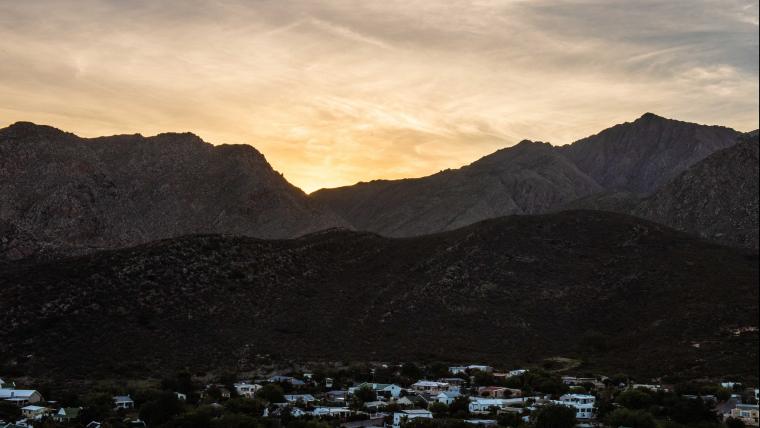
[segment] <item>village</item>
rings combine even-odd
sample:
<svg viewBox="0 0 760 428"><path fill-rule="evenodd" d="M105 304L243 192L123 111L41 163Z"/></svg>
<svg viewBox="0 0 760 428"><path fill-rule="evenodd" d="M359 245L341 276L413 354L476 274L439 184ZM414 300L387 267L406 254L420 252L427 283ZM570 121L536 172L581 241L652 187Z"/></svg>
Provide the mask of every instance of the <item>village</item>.
<svg viewBox="0 0 760 428"><path fill-rule="evenodd" d="M0 379L0 428L61 427L109 428L124 427L295 427L304 428L339 427L343 428L490 427L628 427L632 428L729 427L758 426L758 389L734 381L668 384L651 382L639 383L624 375L561 376L543 369L515 369L500 371L486 365L422 366L408 364L382 364L352 372L348 370L277 374L257 379L238 379L228 376L213 383L202 384L186 373L162 380L160 386L146 390L130 389L80 397L60 392L50 398L31 385L17 386L15 382Z"/></svg>

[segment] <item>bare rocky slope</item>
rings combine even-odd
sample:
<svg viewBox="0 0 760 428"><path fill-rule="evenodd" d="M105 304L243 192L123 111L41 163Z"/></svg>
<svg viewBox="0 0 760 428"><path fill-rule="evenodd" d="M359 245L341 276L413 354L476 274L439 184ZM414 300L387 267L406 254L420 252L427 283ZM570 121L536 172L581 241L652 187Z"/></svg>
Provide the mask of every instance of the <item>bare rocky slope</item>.
<svg viewBox="0 0 760 428"><path fill-rule="evenodd" d="M560 209L590 209L626 213L660 223L725 245L758 249L758 222L760 195L759 181L758 136L755 130L740 137L740 142L728 148L720 150L693 165L649 196L627 192L602 192L573 201Z"/></svg>
<svg viewBox="0 0 760 428"><path fill-rule="evenodd" d="M610 192L624 192L636 195L648 195L694 164L716 151L735 144L741 133L726 127L701 125L668 119L648 113L633 122L621 124L569 145L556 147L547 144L526 142L499 151L461 169L449 170L425 178L387 181L381 180L333 189L322 189L309 196L325 204L356 228L396 237L413 236L453 229L485 219L504 215L541 213L558 210L576 200Z"/></svg>
<svg viewBox="0 0 760 428"><path fill-rule="evenodd" d="M286 238L345 224L331 212L321 209L299 189L291 185L269 165L262 154L247 145L211 145L192 134L162 134L152 137L129 135L85 139L50 127L20 122L0 130L0 258L17 259L32 256L79 254L97 249L124 247L159 239L193 233L230 233L265 238Z"/></svg>
<svg viewBox="0 0 760 428"><path fill-rule="evenodd" d="M630 213L728 245L758 248L758 210L760 190L759 155L757 134L747 136L745 140L731 147L719 151L691 167L673 180L637 205Z"/></svg>
<svg viewBox="0 0 760 428"><path fill-rule="evenodd" d="M486 221L453 231L416 238L393 239L367 233L333 230L290 240L269 240L217 235L191 236L160 241L136 247L41 263L27 260L0 267L0 371L61 378L140 377L186 368L195 371L246 370L255 365L257 356L268 354L278 359L343 361L412 360L481 361L509 365L540 363L544 357L564 356L581 359L587 369L647 376L757 376L758 326L758 252L718 246L659 225L622 214L590 211L570 211L551 215L507 217Z"/></svg>

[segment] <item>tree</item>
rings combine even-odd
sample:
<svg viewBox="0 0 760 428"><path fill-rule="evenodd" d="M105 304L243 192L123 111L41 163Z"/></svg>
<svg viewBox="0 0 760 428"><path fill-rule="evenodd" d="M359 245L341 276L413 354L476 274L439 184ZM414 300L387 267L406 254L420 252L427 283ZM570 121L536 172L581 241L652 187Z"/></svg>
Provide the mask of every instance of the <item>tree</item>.
<svg viewBox="0 0 760 428"><path fill-rule="evenodd" d="M435 418L440 418L445 417L448 413L449 409L447 405L443 403L439 402L434 402L430 407L429 409Z"/></svg>
<svg viewBox="0 0 760 428"><path fill-rule="evenodd" d="M497 421L498 425L504 427L515 428L519 426L522 422L520 414L511 412L506 413L497 414Z"/></svg>
<svg viewBox="0 0 760 428"><path fill-rule="evenodd" d="M10 402L6 401L0 401L0 420L10 421L14 421L18 420L21 416L21 412L20 407Z"/></svg>
<svg viewBox="0 0 760 428"><path fill-rule="evenodd" d="M364 386L354 392L354 395L362 404L368 402L377 401L377 395L375 391L371 388L367 386Z"/></svg>
<svg viewBox="0 0 760 428"><path fill-rule="evenodd" d="M469 399L464 396L457 396L454 400L449 406L449 412L452 417L459 417L461 418L466 417L469 413Z"/></svg>
<svg viewBox="0 0 760 428"><path fill-rule="evenodd" d="M638 410L646 409L653 403L652 396L648 393L638 389L630 389L620 393L615 400L617 403L629 409Z"/></svg>
<svg viewBox="0 0 760 428"><path fill-rule="evenodd" d="M411 380L419 380L422 376L422 372L418 366L411 362L407 362L402 365L400 372L402 376L407 378Z"/></svg>
<svg viewBox="0 0 760 428"><path fill-rule="evenodd" d="M145 402L140 408L139 414L141 419L151 426L157 426L168 422L174 417L184 412L184 405L179 401L174 393L169 391L160 393L154 400Z"/></svg>
<svg viewBox="0 0 760 428"><path fill-rule="evenodd" d="M606 422L609 426L616 427L623 426L633 428L655 428L656 424L653 417L650 413L639 410L632 410L624 408L620 408L607 415Z"/></svg>
<svg viewBox="0 0 760 428"><path fill-rule="evenodd" d="M576 413L575 409L567 406L557 405L548 405L539 409L536 413L536 417L535 428L574 428L576 424Z"/></svg>
<svg viewBox="0 0 760 428"><path fill-rule="evenodd" d="M256 392L256 397L266 401L270 403L278 403L285 402L284 391L282 387L277 384L271 383L264 386Z"/></svg>

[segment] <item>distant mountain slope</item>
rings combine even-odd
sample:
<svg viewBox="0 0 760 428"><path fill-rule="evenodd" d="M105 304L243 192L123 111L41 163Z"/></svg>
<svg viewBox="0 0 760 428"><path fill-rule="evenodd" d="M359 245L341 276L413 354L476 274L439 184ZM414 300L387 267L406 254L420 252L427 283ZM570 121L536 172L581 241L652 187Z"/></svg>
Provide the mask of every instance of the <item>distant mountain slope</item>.
<svg viewBox="0 0 760 428"><path fill-rule="evenodd" d="M506 215L542 212L552 207L601 190L599 186L546 143L524 141L511 148L501 150L460 169L444 171L426 178L363 183L345 188L321 190L312 194L312 198L328 206L348 220L356 229L376 232L386 236L413 236L454 229L485 219Z"/></svg>
<svg viewBox="0 0 760 428"><path fill-rule="evenodd" d="M690 168L629 211L633 214L728 245L758 248L758 225L760 186L758 138L756 133L748 135L744 141L715 153Z"/></svg>
<svg viewBox="0 0 760 428"><path fill-rule="evenodd" d="M558 148L560 151L601 186L608 190L619 190L636 193L650 194L690 166L716 151L733 145L742 134L732 129L719 126L708 126L668 119L647 112L634 122L616 125L597 134Z"/></svg>
<svg viewBox="0 0 760 428"><path fill-rule="evenodd" d="M485 219L509 214L534 214L556 210L578 199L604 192L621 192L647 195L693 164L716 151L734 144L741 133L725 127L701 125L667 119L648 113L631 123L621 124L567 146L555 147L545 144L525 142L497 152L461 169L445 171L425 178L364 183L333 189L323 189L310 195L314 199L323 203L358 229L376 232L388 236L413 236L453 229Z"/></svg>
<svg viewBox="0 0 760 428"><path fill-rule="evenodd" d="M266 238L285 238L344 224L336 216L318 208L302 191L291 185L271 167L259 152L247 145L230 145L212 146L193 134L161 134L154 137L127 135L87 139L49 127L24 122L0 130L0 232L0 258L19 258L42 253L61 254L79 253L90 249L123 247L153 240L192 233L230 233Z"/></svg>
<svg viewBox="0 0 760 428"><path fill-rule="evenodd" d="M192 236L46 263L18 262L0 269L0 365L30 375L140 377L185 368L204 372L252 368L257 354L292 360L477 360L508 365L535 362L552 355L582 358L591 369L651 376L757 374L758 335L734 335L742 327L758 327L758 252L716 246L646 221L614 213L579 211L541 216L515 216L487 221L446 233L415 238L391 239L365 233L332 230L294 240L266 241L230 236Z"/></svg>

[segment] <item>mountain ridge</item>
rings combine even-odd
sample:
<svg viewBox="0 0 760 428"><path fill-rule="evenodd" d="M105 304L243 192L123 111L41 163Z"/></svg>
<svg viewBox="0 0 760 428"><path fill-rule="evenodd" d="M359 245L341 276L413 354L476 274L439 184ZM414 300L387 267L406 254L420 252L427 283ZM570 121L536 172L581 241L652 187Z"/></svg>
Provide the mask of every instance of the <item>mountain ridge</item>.
<svg viewBox="0 0 760 428"><path fill-rule="evenodd" d="M620 214L590 211L571 211L554 214L491 219L456 230L416 238L386 238L373 233L335 230L287 240L264 240L239 236L195 235L150 242L139 246L38 263L28 260L0 267L0 367L12 367L34 376L103 377L188 370L248 370L260 355L303 361L474 359L505 364L522 364L560 355L581 359L589 370L607 369L645 376L751 374L758 347L756 335L736 336L732 331L757 324L757 252L715 245L651 222ZM586 337L604 337L605 347L590 346ZM24 299L30 289L36 290L36 299ZM604 310L589 310L592 304Z"/></svg>
<svg viewBox="0 0 760 428"><path fill-rule="evenodd" d="M461 168L444 171L425 177L411 179L375 181L332 189L321 189L308 195L329 207L357 229L374 231L387 236L417 236L458 227L488 218L514 214L536 214L553 211L589 196L622 188L628 192L649 194L692 165L716 151L733 145L742 134L729 128L711 125L700 125L661 117L648 112L634 121L619 124L571 144L560 146L524 140L516 145L499 150Z"/></svg>

